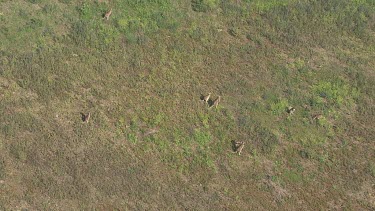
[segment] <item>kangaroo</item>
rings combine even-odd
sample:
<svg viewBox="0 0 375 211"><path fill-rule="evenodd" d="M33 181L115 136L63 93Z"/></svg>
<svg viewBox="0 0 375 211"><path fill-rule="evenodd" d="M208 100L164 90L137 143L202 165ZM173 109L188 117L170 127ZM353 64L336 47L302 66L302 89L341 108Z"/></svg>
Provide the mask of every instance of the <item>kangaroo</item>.
<svg viewBox="0 0 375 211"><path fill-rule="evenodd" d="M245 145L243 141L239 146L236 151L238 154L239 155L241 155L243 149Z"/></svg>
<svg viewBox="0 0 375 211"><path fill-rule="evenodd" d="M293 114L294 113L296 109L293 107L289 106L287 109L287 111L289 114Z"/></svg>
<svg viewBox="0 0 375 211"><path fill-rule="evenodd" d="M245 146L243 141L234 141L232 142L233 144L234 152L232 153L238 153L236 154L241 155L242 151L244 147Z"/></svg>
<svg viewBox="0 0 375 211"><path fill-rule="evenodd" d="M317 115L313 115L312 118L314 120L318 120L322 118L323 116L320 114L315 114Z"/></svg>
<svg viewBox="0 0 375 211"><path fill-rule="evenodd" d="M203 101L206 103L208 103L209 99L210 99L211 93L210 93L206 96L204 96Z"/></svg>
<svg viewBox="0 0 375 211"><path fill-rule="evenodd" d="M106 12L103 18L107 20L109 20L110 15L111 17L112 12L112 8L107 12Z"/></svg>
<svg viewBox="0 0 375 211"><path fill-rule="evenodd" d="M217 108L219 103L221 99L221 96L217 96L219 97L214 101L213 102L212 106L211 107L215 106L215 108Z"/></svg>

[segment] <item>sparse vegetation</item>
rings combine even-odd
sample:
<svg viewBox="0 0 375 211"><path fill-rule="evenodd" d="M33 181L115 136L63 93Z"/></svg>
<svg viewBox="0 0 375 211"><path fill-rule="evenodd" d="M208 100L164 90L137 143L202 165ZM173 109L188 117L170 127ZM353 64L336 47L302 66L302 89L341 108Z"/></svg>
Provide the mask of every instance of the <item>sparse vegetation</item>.
<svg viewBox="0 0 375 211"><path fill-rule="evenodd" d="M374 210L375 146L373 142L375 135L375 81L373 72L375 53L375 3L371 0L227 0L138 0L88 1L66 0L0 0L0 210L80 210L84 209L115 210L226 210L268 210L329 209ZM210 109L199 95L213 93L208 102L211 106L218 95L222 96L218 107ZM233 152L232 144L234 140L246 145L239 157ZM90 112L91 116L87 124L82 122L81 115ZM102 18L112 7L112 14L108 20ZM295 108L292 116L288 111L289 107Z"/></svg>

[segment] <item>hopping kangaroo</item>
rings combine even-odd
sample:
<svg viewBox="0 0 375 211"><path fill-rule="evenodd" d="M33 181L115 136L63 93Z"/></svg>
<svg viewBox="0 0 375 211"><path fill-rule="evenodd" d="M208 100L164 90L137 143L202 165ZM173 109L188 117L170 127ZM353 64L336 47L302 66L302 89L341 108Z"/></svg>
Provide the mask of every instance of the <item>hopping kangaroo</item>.
<svg viewBox="0 0 375 211"><path fill-rule="evenodd" d="M110 15L111 17L112 12L112 8L107 12L106 12L103 18L107 20L109 20Z"/></svg>
<svg viewBox="0 0 375 211"><path fill-rule="evenodd" d="M212 106L210 107L214 107L215 105L215 109L216 107L217 109L219 102L220 104L221 96L217 96L219 97L214 101L213 102Z"/></svg>

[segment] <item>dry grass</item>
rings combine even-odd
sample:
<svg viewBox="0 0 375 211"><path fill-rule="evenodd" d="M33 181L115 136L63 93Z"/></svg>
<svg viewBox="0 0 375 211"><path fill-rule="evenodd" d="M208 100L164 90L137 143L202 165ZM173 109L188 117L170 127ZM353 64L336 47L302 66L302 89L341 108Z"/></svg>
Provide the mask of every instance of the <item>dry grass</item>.
<svg viewBox="0 0 375 211"><path fill-rule="evenodd" d="M210 1L138 1L118 0L114 1L36 0L0 1L0 146L0 209L61 210L95 209L104 210L120 209L139 210L264 210L325 209L374 210L374 145L372 140L375 136L374 117L375 82L373 78L375 5L370 1ZM217 108L210 109L199 98L210 91L213 99L223 96ZM232 141L243 141L246 145L240 156L232 153ZM105 22L101 16L112 7L113 12L109 20ZM83 124L80 113L91 113L89 122ZM285 110L290 106L297 108L292 116ZM313 119L314 114L320 114L323 118Z"/></svg>

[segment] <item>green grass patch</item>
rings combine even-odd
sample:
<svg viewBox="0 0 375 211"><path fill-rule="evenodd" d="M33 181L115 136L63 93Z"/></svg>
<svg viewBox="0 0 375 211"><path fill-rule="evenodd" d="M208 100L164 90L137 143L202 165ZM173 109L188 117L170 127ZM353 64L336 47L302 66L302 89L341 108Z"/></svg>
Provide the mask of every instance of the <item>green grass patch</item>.
<svg viewBox="0 0 375 211"><path fill-rule="evenodd" d="M193 137L194 141L200 146L203 147L207 145L211 140L211 134L207 131L203 131L199 129L196 129L194 132Z"/></svg>
<svg viewBox="0 0 375 211"><path fill-rule="evenodd" d="M281 115L279 114L285 113L289 105L288 101L285 99L277 99L269 105L270 109L271 113L275 115Z"/></svg>
<svg viewBox="0 0 375 211"><path fill-rule="evenodd" d="M298 183L303 182L303 177L301 173L296 170L292 169L291 170L287 170L283 172L282 176L284 181L288 182L289 183Z"/></svg>
<svg viewBox="0 0 375 211"><path fill-rule="evenodd" d="M318 85L313 86L313 90L317 97L312 99L312 104L315 105L320 106L324 105L331 106L350 106L354 104L358 98L359 96L359 90L355 88L352 88L349 84L339 80L335 81L322 81L317 84Z"/></svg>
<svg viewBox="0 0 375 211"><path fill-rule="evenodd" d="M240 1L202 0L173 1L169 0L135 0L94 1L60 0L52 3L45 0L12 1L0 0L0 168L0 187L6 187L0 201L2 210L33 209L102 210L147 210L151 209L234 210L316 209L325 211L345 193L352 193L337 205L348 208L351 202L356 209L367 209L368 200L359 188L374 175L371 140L373 136L375 84L373 77L375 2L368 0L299 0L244 0ZM200 95L212 92L213 100L219 95L223 97L218 109L209 108L199 99ZM231 141L244 141L246 146L240 156L233 153ZM93 114L88 124L82 122L80 112ZM327 186L334 186L325 197L320 197ZM103 15L112 8L110 20L103 19ZM287 114L288 105L297 108L293 114ZM226 198L217 193L225 190ZM293 203L303 199L306 204Z"/></svg>
<svg viewBox="0 0 375 211"><path fill-rule="evenodd" d="M191 5L193 10L197 12L206 12L212 10L218 6L219 0L191 0Z"/></svg>

